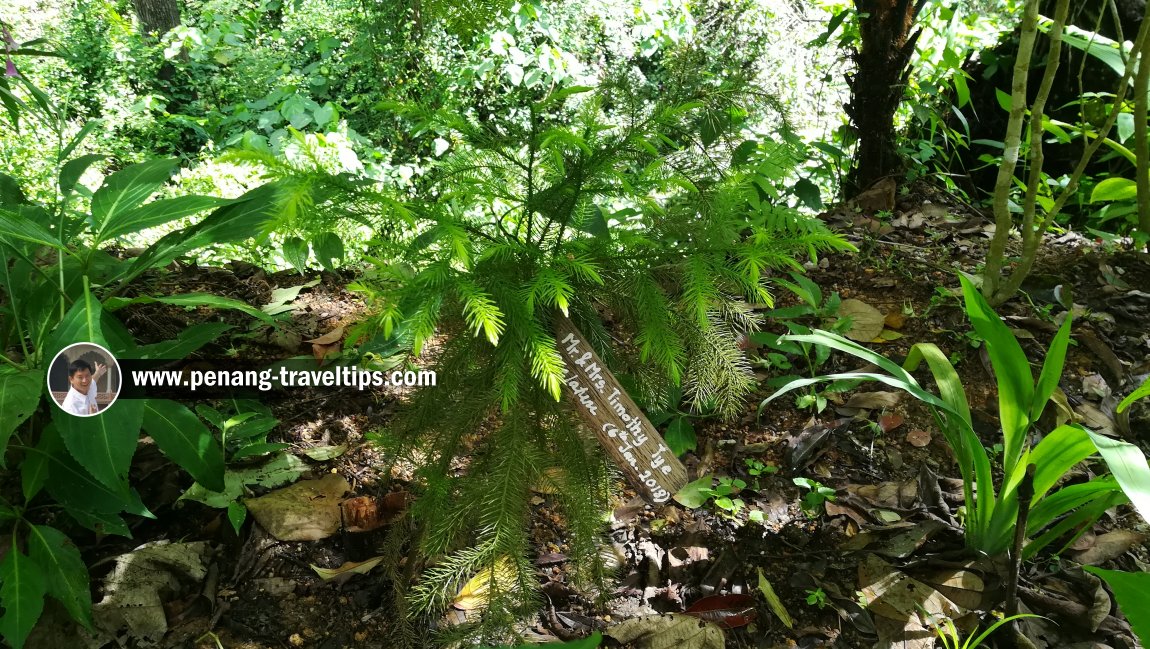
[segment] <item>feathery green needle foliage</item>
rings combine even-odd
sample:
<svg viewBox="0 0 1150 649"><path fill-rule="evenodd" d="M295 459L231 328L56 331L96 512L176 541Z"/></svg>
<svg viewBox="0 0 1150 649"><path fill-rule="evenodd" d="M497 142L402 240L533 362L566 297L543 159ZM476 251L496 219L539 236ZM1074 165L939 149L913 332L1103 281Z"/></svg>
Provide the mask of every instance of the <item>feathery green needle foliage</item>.
<svg viewBox="0 0 1150 649"><path fill-rule="evenodd" d="M378 310L370 331L408 336L417 355L439 345L434 356L441 384L416 396L412 407L385 436L388 450L416 461L423 493L413 511L423 526L419 547L433 562L411 594L415 612L441 611L467 579L485 567L501 582L495 564L508 561L519 570L512 581L493 584L484 622L512 620L534 589L527 559L531 488L550 482L565 516L580 571L590 585L605 573L596 549L611 476L597 445L560 401L564 368L553 332L555 317L571 317L616 373L634 378L639 400L664 403L669 386L680 385L692 409L731 417L739 412L755 383L738 341L761 324L750 304L772 304L766 281L779 268L801 270L800 257L852 247L815 220L788 208L774 186L798 159L787 140L733 142L747 111L735 99L754 101L727 88L713 89L682 105L653 104L628 95L623 83L598 88L564 88L524 106L521 112L495 124L403 106L416 128L451 134L452 149L425 179L424 200L388 206L410 234L391 240L403 256L394 263L381 262L357 285ZM708 129L704 147L698 129Z"/></svg>

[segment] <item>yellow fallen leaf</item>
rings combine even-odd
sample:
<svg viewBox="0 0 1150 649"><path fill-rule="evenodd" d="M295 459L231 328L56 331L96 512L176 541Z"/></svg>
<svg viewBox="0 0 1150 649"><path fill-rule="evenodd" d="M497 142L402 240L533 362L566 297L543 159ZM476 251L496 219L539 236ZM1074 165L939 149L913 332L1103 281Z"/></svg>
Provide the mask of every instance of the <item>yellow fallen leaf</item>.
<svg viewBox="0 0 1150 649"><path fill-rule="evenodd" d="M379 564L385 556L381 555L361 562L346 562L337 568L331 569L317 567L315 564L308 564L324 582L343 575L360 574L366 574Z"/></svg>
<svg viewBox="0 0 1150 649"><path fill-rule="evenodd" d="M480 571L470 580L465 584L456 597L452 604L455 608L466 611L477 610L487 606L490 595L490 587L493 576L499 582L506 584L514 580L515 576L515 569L511 562L504 556L497 561L493 571L491 566Z"/></svg>

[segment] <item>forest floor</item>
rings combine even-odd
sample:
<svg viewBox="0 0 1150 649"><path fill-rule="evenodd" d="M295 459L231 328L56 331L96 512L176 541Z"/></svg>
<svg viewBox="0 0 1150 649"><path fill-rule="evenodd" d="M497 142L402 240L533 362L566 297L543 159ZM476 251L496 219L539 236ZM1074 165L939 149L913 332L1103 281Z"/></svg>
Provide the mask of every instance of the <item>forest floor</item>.
<svg viewBox="0 0 1150 649"><path fill-rule="evenodd" d="M724 626L727 647L866 647L873 646L934 647L935 634L917 624L919 609L939 608L969 624L1002 601L1001 567L964 554L957 516L963 493L952 455L926 407L906 395L865 383L849 393L824 393L824 410L798 409L791 395L771 403L758 415L759 402L773 391L764 386L738 421L698 423L698 449L684 458L692 477L710 472L746 483L733 494L743 506L727 513L711 504L692 510L673 503L654 510L622 482L609 529L620 568L604 605L568 584L563 524L546 492L533 498L538 574L546 599L545 611L524 630L539 641L576 638L643 615L682 612L702 603L715 609L700 616ZM268 403L281 425L268 441L285 442L306 464L305 479L337 475L368 509L363 527L383 526L373 532L350 532L346 515L341 531L316 541L279 541L250 518L236 535L222 510L176 499L192 483L144 439L136 456L132 477L157 520L137 519L131 540L109 536L78 541L91 570L97 603L119 557L147 542L196 543L200 571L169 574L146 607L160 605L168 626L148 645L127 619L119 632L102 638L129 646L256 648L393 647L396 623L389 580L376 571L322 579L312 566L331 569L377 556L387 526L401 524L406 487L403 473L389 473L368 434L384 426L405 398L402 389L370 392L301 392ZM904 198L887 221L834 213L861 252L825 258L808 273L824 293L862 301L883 313L887 341L871 348L900 361L915 342L934 342L956 362L985 446L998 442L997 399L988 363L961 309L956 271L974 272L994 226L979 214L930 194ZM1000 309L1033 362L1040 362L1056 328L1055 286L1081 310L1062 381L1064 408L1050 407L1045 424L1069 418L1145 446L1150 437L1150 418L1143 412L1116 419L1113 406L1138 377L1150 372L1150 261L1144 253L1097 252L1093 242L1069 234L1052 236L1024 297ZM1145 569L1150 557L1145 526L1121 506L1061 552L1023 566L1022 602L1046 618L1027 632L1038 647L1134 647L1131 630L1095 578L1075 567L1077 563ZM291 302L292 320L280 333L255 327L202 353L239 349L248 357L309 353L310 340L356 323L364 306L337 275L268 274L244 263L227 269L183 268L152 278L142 292L208 290L263 307L275 290L319 279ZM142 304L120 314L141 344L162 340L199 321L223 317L248 329L244 316ZM100 646L75 637L65 624L48 623L29 640L31 647ZM801 507L810 490L795 485L794 478L808 478L834 490L834 499ZM785 625L760 594L760 579L768 580L792 623ZM836 354L817 373L858 369L859 363ZM702 633L668 646L713 647ZM860 607L860 595L882 595L885 605ZM759 367L762 382L781 371ZM899 589L920 591L918 597L896 597ZM782 324L769 320L766 328L779 334ZM780 307L794 302L779 289Z"/></svg>

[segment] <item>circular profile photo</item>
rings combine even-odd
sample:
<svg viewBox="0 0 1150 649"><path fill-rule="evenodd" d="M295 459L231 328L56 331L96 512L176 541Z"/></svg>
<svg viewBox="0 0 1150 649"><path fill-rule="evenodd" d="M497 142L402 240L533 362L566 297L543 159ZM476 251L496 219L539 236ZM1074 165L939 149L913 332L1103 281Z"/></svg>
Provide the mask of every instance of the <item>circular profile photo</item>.
<svg viewBox="0 0 1150 649"><path fill-rule="evenodd" d="M70 345L59 352L51 363L47 377L49 391L60 408L70 414L83 417L96 415L107 409L117 398L121 385L121 374L117 360L108 350L97 344L84 342Z"/></svg>

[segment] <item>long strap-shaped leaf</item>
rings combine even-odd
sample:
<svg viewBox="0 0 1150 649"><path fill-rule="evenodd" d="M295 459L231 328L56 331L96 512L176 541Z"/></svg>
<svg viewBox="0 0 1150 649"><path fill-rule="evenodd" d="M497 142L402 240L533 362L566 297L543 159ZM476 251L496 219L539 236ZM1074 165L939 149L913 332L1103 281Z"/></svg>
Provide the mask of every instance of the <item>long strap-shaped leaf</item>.
<svg viewBox="0 0 1150 649"><path fill-rule="evenodd" d="M1034 401L1034 383L1028 360L1015 337L967 278L960 276L967 314L976 332L984 339L996 376L999 400L999 416L1004 436L1003 467L1007 475L1012 474L1022 454L1026 436L1030 423L1031 405Z"/></svg>

